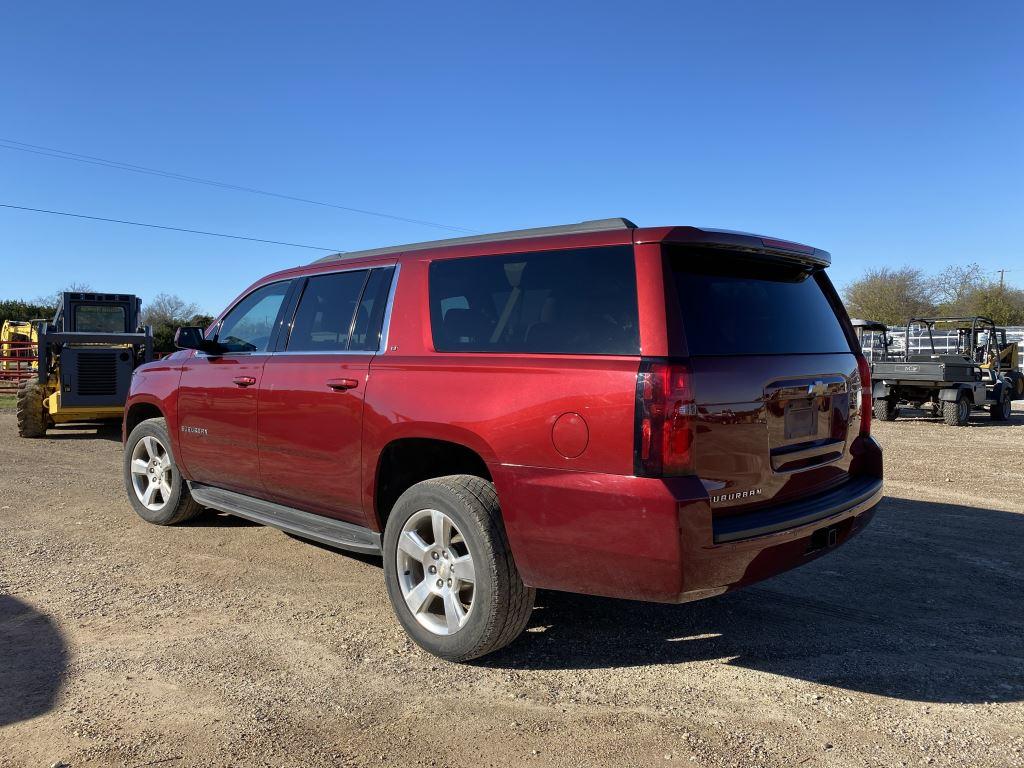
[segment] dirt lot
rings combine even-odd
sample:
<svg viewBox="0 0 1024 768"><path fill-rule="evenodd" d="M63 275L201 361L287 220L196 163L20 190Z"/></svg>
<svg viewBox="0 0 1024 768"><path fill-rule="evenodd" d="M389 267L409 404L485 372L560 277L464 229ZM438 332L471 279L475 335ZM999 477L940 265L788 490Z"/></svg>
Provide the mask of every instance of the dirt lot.
<svg viewBox="0 0 1024 768"><path fill-rule="evenodd" d="M1024 762L1024 413L1018 402L1012 426L995 426L981 413L967 429L948 428L927 417L876 426L888 460L887 497L868 531L835 554L751 589L700 603L668 607L542 592L528 633L506 651L472 666L451 665L429 657L406 641L387 605L379 561L349 556L229 517L211 515L188 526L164 530L139 521L124 498L119 472L120 446L116 432L66 428L45 441L18 440L10 412L0 415L0 766L243 766L397 765L1022 766Z"/></svg>

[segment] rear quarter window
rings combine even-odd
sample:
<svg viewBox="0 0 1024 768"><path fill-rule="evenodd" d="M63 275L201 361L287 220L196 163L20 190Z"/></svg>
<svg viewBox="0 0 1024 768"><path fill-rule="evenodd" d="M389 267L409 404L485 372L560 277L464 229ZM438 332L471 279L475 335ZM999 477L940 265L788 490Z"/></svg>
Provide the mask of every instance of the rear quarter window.
<svg viewBox="0 0 1024 768"><path fill-rule="evenodd" d="M431 326L435 350L443 352L491 352L620 355L640 354L635 270L632 247L607 247L441 260L431 263L429 270Z"/></svg>
<svg viewBox="0 0 1024 768"><path fill-rule="evenodd" d="M823 271L722 252L668 248L666 252L666 267L671 276L689 354L700 356L821 353L848 353L852 348L830 298L835 293Z"/></svg>

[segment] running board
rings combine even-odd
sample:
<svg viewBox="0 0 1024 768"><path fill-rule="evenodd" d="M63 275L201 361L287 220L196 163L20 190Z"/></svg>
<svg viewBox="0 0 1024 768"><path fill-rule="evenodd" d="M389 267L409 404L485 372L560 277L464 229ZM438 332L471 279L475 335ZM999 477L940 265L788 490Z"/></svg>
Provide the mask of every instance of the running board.
<svg viewBox="0 0 1024 768"><path fill-rule="evenodd" d="M189 486L192 496L200 505L266 525L300 537L343 549L366 554L381 555L381 535L364 527L296 509L283 505L216 487L190 482Z"/></svg>

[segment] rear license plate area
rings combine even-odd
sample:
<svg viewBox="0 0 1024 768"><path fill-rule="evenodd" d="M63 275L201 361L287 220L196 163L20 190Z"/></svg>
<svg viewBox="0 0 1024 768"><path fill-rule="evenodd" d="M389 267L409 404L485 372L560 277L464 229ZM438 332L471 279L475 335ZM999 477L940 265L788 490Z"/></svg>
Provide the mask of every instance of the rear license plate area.
<svg viewBox="0 0 1024 768"><path fill-rule="evenodd" d="M785 402L784 421L784 436L787 441L803 438L814 438L818 436L820 411L814 398L793 400Z"/></svg>

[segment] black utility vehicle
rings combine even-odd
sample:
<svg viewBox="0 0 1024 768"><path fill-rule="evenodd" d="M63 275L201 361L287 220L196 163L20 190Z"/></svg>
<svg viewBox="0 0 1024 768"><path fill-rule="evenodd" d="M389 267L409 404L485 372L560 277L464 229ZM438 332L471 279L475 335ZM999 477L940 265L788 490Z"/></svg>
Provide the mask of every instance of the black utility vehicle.
<svg viewBox="0 0 1024 768"><path fill-rule="evenodd" d="M993 320L983 317L940 317L936 318L913 318L908 323L908 351L900 357L887 351L888 337L883 335L885 349L881 359L872 364L872 390L874 416L883 422L897 417L899 403L905 403L913 407L929 404L942 413L945 423L956 426L966 425L972 408L987 408L993 421L1005 421L1010 418L1011 400L1019 397L1019 371L1011 370L1006 363L1005 334L1000 336ZM956 349L936 351L934 331L937 327L956 328ZM911 351L909 329L915 325L926 329L929 350Z"/></svg>

